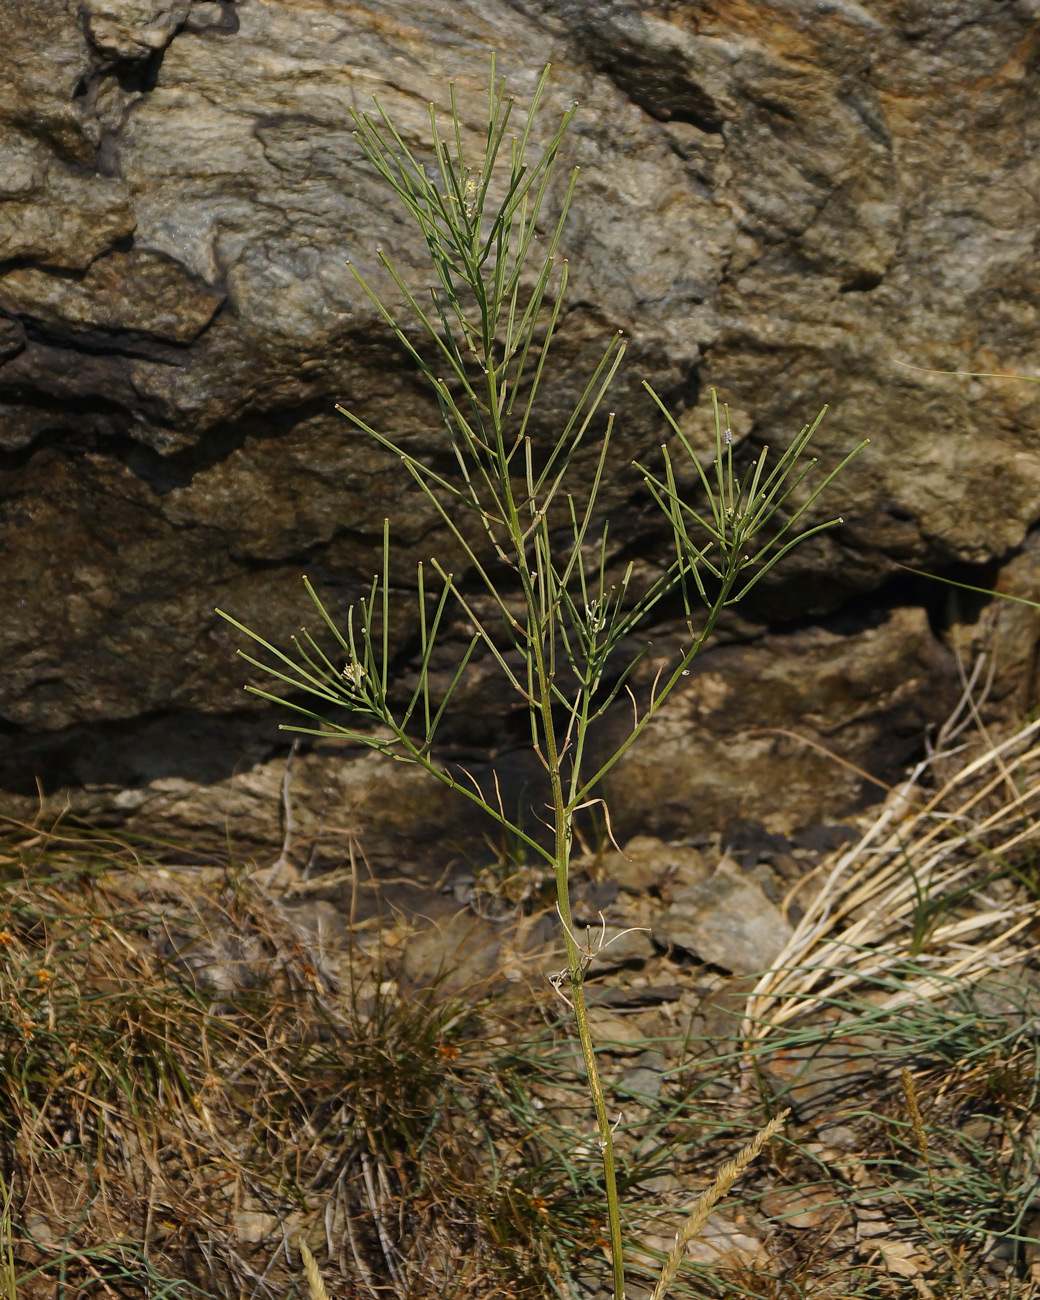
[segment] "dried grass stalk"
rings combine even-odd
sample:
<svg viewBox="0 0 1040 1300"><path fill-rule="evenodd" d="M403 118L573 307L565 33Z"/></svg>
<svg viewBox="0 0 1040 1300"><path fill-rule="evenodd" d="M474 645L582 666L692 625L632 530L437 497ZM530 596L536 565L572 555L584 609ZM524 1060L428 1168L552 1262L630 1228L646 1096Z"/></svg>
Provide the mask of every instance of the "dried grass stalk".
<svg viewBox="0 0 1040 1300"><path fill-rule="evenodd" d="M953 755L936 754L923 761L891 796L858 842L835 855L821 890L806 911L772 970L763 976L747 999L742 1034L746 1042L763 1039L776 1027L822 1007L843 992L901 966L910 958L927 971L887 999L886 1006L939 997L1021 958L1022 952L1007 942L1036 916L1034 905L994 907L980 894L963 904L971 910L944 916L923 935L915 933L915 917L976 879L980 869L1002 861L1040 833L1040 749L1040 719L969 758L933 793L921 783L928 768Z"/></svg>
<svg viewBox="0 0 1040 1300"><path fill-rule="evenodd" d="M330 1300L328 1295L315 1258L305 1241L301 1240L298 1245L303 1264L309 1290L310 1300Z"/></svg>
<svg viewBox="0 0 1040 1300"><path fill-rule="evenodd" d="M786 1109L765 1126L733 1159L724 1163L718 1171L714 1180L689 1208L687 1220L677 1234L675 1244L664 1266L651 1300L662 1300L677 1275L688 1244L702 1232L715 1206L734 1184L746 1167L756 1159L765 1145L781 1128L790 1112Z"/></svg>
<svg viewBox="0 0 1040 1300"><path fill-rule="evenodd" d="M922 1115L918 1103L913 1075L909 1069L903 1068L901 1072L901 1085L917 1143L927 1175L931 1197L940 1226L942 1239L962 1296L966 1295L965 1284L959 1257L955 1251L937 1191L927 1135Z"/></svg>

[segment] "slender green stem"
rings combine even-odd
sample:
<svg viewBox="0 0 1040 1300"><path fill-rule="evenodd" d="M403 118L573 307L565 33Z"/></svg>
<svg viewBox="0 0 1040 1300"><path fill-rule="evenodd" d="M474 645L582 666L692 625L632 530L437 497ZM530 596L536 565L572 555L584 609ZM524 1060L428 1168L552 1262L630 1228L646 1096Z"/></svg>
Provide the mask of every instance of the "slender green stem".
<svg viewBox="0 0 1040 1300"><path fill-rule="evenodd" d="M574 934L569 887L569 869L573 830L573 809L566 800L552 712L552 698L541 637L535 636L532 641L539 695L545 756L552 792L555 851L554 867L558 908L564 932L574 1016L600 1137L612 1259L614 1300L624 1300L624 1258L613 1134L597 1062L584 992L584 962ZM529 611L537 613L535 592L528 575L524 582ZM516 537L521 559L523 555L522 538Z"/></svg>

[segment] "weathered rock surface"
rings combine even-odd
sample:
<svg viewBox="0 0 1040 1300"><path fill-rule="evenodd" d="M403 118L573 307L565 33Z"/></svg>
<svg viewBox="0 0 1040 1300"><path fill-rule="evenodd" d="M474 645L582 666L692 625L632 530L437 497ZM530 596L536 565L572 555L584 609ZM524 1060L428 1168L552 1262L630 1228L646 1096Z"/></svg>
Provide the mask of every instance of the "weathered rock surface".
<svg viewBox="0 0 1040 1300"><path fill-rule="evenodd" d="M709 879L674 892L670 906L653 925L653 939L663 945L675 945L705 961L737 975L759 974L767 970L792 935L792 929L777 906L769 901L757 885L723 863Z"/></svg>
<svg viewBox="0 0 1040 1300"><path fill-rule="evenodd" d="M666 843L654 836L640 835L627 840L622 851L607 851L595 858L580 860L575 863L576 868L586 870L600 880L614 883L620 888L637 895L649 889L670 889L697 883L711 873L709 866L697 849L682 844Z"/></svg>
<svg viewBox="0 0 1040 1300"><path fill-rule="evenodd" d="M475 139L491 50L522 101L546 61L555 64L549 106L583 105L563 153L584 172L566 242L574 288L551 391L562 410L607 332L625 329L631 356L614 398L619 430L609 493L619 543L653 569L664 554L623 466L662 437L639 380L649 378L698 437L709 384L734 404L734 428L749 445L779 446L827 400L834 406L819 443L828 461L867 435L873 442L828 501L847 522L779 573L705 658L647 746L614 779L621 820L658 833L764 809L789 824L848 806L865 789L857 773L770 729L797 730L855 765L886 777L957 692L953 662L895 567L1002 562L1040 516L1039 390L1007 380L955 378L908 367L1037 374L1035 197L1040 180L1037 4L960 0L786 0L773 4L568 0L435 0L414 12L391 0L2 0L0 138L0 784L31 792L34 777L112 787L76 797L93 809L140 785L140 807L189 799L177 781L225 782L199 797L222 821L234 762L271 754L270 721L239 714L241 670L215 604L279 638L301 621L303 568L341 610L372 571L383 516L393 519L400 582L438 544L433 520L382 453L360 440L331 408L342 400L370 422L433 447L437 412L348 272L348 252L369 273L381 244L418 289L427 281L416 239L357 153L350 114L378 96L418 148L451 77ZM316 819L327 786L368 784L385 799L398 768L378 778L317 774L303 804ZM502 748L504 706L494 699L472 721L471 748ZM1037 629L1017 622L1014 662L1035 654Z"/></svg>
<svg viewBox="0 0 1040 1300"><path fill-rule="evenodd" d="M688 683L667 702L643 744L632 749L608 781L612 814L619 826L639 825L660 834L670 834L697 822L696 809L711 809L714 824L755 813L785 829L846 810L864 787L874 799L884 795L883 787L863 780L863 772L896 772L919 745L929 718L939 718L956 692L951 657L935 639L922 608L896 607L857 626L836 620L739 644L709 649L693 665ZM667 653L667 637L655 643Z"/></svg>

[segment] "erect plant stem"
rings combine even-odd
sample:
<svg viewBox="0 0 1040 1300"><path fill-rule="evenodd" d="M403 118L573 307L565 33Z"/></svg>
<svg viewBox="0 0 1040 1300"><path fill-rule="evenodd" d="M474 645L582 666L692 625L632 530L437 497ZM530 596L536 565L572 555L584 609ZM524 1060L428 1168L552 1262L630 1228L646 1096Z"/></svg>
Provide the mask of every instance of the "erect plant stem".
<svg viewBox="0 0 1040 1300"><path fill-rule="evenodd" d="M938 1218L944 1244L962 1298L967 1294L959 1257L954 1249L936 1186L926 1130L917 1098L915 1083L910 1069L903 1068L901 1072L901 1084L919 1151L925 1167L932 1201Z"/></svg>
<svg viewBox="0 0 1040 1300"><path fill-rule="evenodd" d="M538 702L545 749L544 759L551 785L554 838L554 869L558 907L564 933L574 1016L599 1132L608 1215L614 1300L625 1300L624 1257L612 1129L599 1073L584 993L584 973L583 956L574 935L569 889L569 875L573 812L566 798L553 716L550 674L547 664L536 591L527 568L523 538L515 531L512 540L517 556L528 612L528 625L538 691ZM550 636L555 634L551 603L546 620Z"/></svg>
<svg viewBox="0 0 1040 1300"><path fill-rule="evenodd" d="M623 1245L616 1174L613 1135L597 1064L583 988L583 972L579 969L575 977L575 957L581 962L572 938L568 954L571 967L571 983L575 1019L584 1060L590 1093L593 1099L599 1129L604 1179L607 1200L609 1233L611 1246L614 1300L623 1300L625 1295Z"/></svg>
<svg viewBox="0 0 1040 1300"><path fill-rule="evenodd" d="M584 993L584 973L583 956L574 936L569 891L569 869L572 834L572 814L566 805L547 686L544 675L544 659L539 645L538 672L542 704L547 760L552 788L555 835L555 874L558 906L565 937L573 1009L590 1093L592 1097L598 1126L607 1203L612 1262L614 1300L624 1300L624 1259L612 1129L597 1063Z"/></svg>

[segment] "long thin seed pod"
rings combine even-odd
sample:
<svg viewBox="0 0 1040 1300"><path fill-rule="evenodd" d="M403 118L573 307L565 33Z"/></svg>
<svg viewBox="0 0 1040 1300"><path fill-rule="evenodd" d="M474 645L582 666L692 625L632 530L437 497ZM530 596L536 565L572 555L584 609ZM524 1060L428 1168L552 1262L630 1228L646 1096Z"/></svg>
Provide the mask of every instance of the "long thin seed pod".
<svg viewBox="0 0 1040 1300"><path fill-rule="evenodd" d="M676 1277L688 1244L703 1230L715 1206L734 1184L746 1167L756 1159L765 1145L782 1127L790 1111L785 1110L772 1120L731 1160L726 1162L720 1167L712 1184L698 1197L689 1210L687 1219L677 1234L675 1244L663 1268L651 1300L662 1300Z"/></svg>

